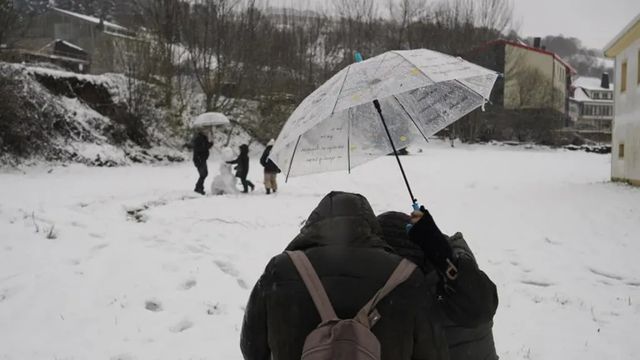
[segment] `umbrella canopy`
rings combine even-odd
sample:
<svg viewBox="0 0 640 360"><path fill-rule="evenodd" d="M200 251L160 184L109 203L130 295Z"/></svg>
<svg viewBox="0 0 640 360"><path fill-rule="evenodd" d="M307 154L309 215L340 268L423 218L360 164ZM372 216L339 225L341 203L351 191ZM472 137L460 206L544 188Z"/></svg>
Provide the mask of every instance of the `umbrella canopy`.
<svg viewBox="0 0 640 360"><path fill-rule="evenodd" d="M287 121L277 139L270 157L289 177L336 170L347 170L393 151L389 136L398 149L419 141L425 141L430 136L487 102L498 74L459 58L426 49L401 51L390 51L362 62L352 64L339 72L303 100ZM379 101L381 113L376 110L374 99ZM388 136L381 120L383 116L389 131Z"/></svg>
<svg viewBox="0 0 640 360"><path fill-rule="evenodd" d="M200 115L195 118L191 124L192 128L196 128L214 126L227 125L231 123L224 114L216 112L208 112Z"/></svg>

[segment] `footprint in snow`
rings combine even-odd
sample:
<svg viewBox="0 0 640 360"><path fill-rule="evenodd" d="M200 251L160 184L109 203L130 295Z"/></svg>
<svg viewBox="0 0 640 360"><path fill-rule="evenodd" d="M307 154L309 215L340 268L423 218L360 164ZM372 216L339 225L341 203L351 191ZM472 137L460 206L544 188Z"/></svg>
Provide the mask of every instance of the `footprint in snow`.
<svg viewBox="0 0 640 360"><path fill-rule="evenodd" d="M101 243L103 244L99 244L91 248L91 251L95 253L109 246L109 244L107 243Z"/></svg>
<svg viewBox="0 0 640 360"><path fill-rule="evenodd" d="M522 280L521 283L527 285L535 286L540 287L548 287L554 285L553 283L541 281L529 280Z"/></svg>
<svg viewBox="0 0 640 360"><path fill-rule="evenodd" d="M224 261L218 260L214 260L214 262L222 272L226 274L235 278L239 286L243 289L248 289L248 287L246 283L243 279L240 278L240 274L239 273L231 263Z"/></svg>
<svg viewBox="0 0 640 360"><path fill-rule="evenodd" d="M80 265L81 263L82 262L78 259L71 259L67 262L71 265L74 266Z"/></svg>
<svg viewBox="0 0 640 360"><path fill-rule="evenodd" d="M134 360L135 358L135 357L129 354L118 354L120 355L113 356L109 359L112 360Z"/></svg>
<svg viewBox="0 0 640 360"><path fill-rule="evenodd" d="M176 333L182 332L189 329L189 328L193 327L194 323L189 320L185 319L173 326L169 329L171 332Z"/></svg>
<svg viewBox="0 0 640 360"><path fill-rule="evenodd" d="M206 306L208 315L216 315L225 314L227 313L226 308L225 306L219 303L211 304L213 303L207 303Z"/></svg>
<svg viewBox="0 0 640 360"><path fill-rule="evenodd" d="M197 281L194 279L189 279L181 284L180 287L183 290L188 290L192 288L197 285Z"/></svg>
<svg viewBox="0 0 640 360"><path fill-rule="evenodd" d="M145 309L146 309L153 312L159 312L163 310L161 302L156 300L147 300L145 303Z"/></svg>
<svg viewBox="0 0 640 360"><path fill-rule="evenodd" d="M545 237L544 240L547 243L553 245L561 245L561 242L555 241L547 237Z"/></svg>
<svg viewBox="0 0 640 360"><path fill-rule="evenodd" d="M606 279L616 280L620 281L624 279L622 276L604 271L592 268L588 268L589 271L594 274L603 277L608 278Z"/></svg>

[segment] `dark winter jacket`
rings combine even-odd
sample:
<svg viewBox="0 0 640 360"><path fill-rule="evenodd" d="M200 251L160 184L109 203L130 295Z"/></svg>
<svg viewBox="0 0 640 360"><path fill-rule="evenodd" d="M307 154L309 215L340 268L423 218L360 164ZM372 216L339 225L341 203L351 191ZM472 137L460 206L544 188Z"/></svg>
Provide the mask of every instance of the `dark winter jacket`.
<svg viewBox="0 0 640 360"><path fill-rule="evenodd" d="M270 159L269 158L270 153L273 147L274 146L267 146L264 151L260 159L260 163L264 168L264 172L267 173L280 173L281 171L274 162Z"/></svg>
<svg viewBox="0 0 640 360"><path fill-rule="evenodd" d="M394 212L388 212L377 217L383 230L384 238L395 250L398 254L412 261L421 267L425 273L430 290L437 294L437 305L445 319L444 324L451 360L493 360L498 359L495 348L492 331L492 320L498 305L497 291L495 286L485 273L480 270L471 251L461 233L457 233L447 238L452 248L459 272L458 277L454 282L445 284L432 265L427 261L421 248L410 240L406 231L406 226L411 218L406 214Z"/></svg>
<svg viewBox="0 0 640 360"><path fill-rule="evenodd" d="M240 146L240 154L236 159L231 161L227 161L228 164L236 164L235 171L236 169L236 177L241 178L245 178L248 176L249 168L248 146L244 144Z"/></svg>
<svg viewBox="0 0 640 360"><path fill-rule="evenodd" d="M287 250L303 250L310 260L318 274L339 317L344 319L353 317L383 285L401 260L381 238L381 230L366 199L360 195L336 192L332 192L324 198L310 216L298 236L288 245ZM287 254L281 254L271 259L253 290L247 305L241 337L241 347L245 360L300 360L304 339L320 322L320 317L305 286ZM429 293L422 271L415 271L408 280L399 286L380 302L377 308L382 317L372 330L381 342L383 359L392 360L425 359L448 359L447 348L442 327L432 316L433 306L433 297L423 295Z"/></svg>
<svg viewBox="0 0 640 360"><path fill-rule="evenodd" d="M193 161L196 163L201 163L206 161L209 157L209 149L212 147L213 143L209 141L206 135L200 132L198 132L195 136L192 143L193 147Z"/></svg>

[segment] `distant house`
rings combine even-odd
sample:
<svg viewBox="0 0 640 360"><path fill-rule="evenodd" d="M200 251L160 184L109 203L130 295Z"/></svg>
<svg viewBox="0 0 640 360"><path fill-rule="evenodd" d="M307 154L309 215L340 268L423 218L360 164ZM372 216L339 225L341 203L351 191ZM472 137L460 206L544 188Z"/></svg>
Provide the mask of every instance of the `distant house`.
<svg viewBox="0 0 640 360"><path fill-rule="evenodd" d="M569 87L571 76L576 73L570 65L556 54L547 50L540 46L540 38L536 38L532 47L522 42L501 39L495 40L483 44L464 54L466 58L478 64L504 74L503 82L498 90L500 104L506 109L553 109L562 114L568 114L568 103Z"/></svg>
<svg viewBox="0 0 640 360"><path fill-rule="evenodd" d="M614 86L609 80L609 75L605 73L601 78L585 77L578 78L572 85L572 94L569 105L569 115L573 123L574 128L579 132L585 134L590 133L611 134L614 111L614 102L613 98Z"/></svg>
<svg viewBox="0 0 640 360"><path fill-rule="evenodd" d="M32 24L19 41L17 45L22 51L33 56L60 56L71 62L74 59L79 61L79 71L97 74L118 71L118 42L128 41L136 35L123 26L94 17L52 7L42 14L33 19Z"/></svg>
<svg viewBox="0 0 640 360"><path fill-rule="evenodd" d="M615 59L615 115L613 123L612 150L612 180L627 181L640 187L640 13L604 48L605 56Z"/></svg>
<svg viewBox="0 0 640 360"><path fill-rule="evenodd" d="M510 140L548 144L558 144L574 141L560 134L559 130L566 128L569 124L569 86L575 71L570 65L556 54L541 47L540 38L536 38L532 46L520 41L499 39L480 44L461 55L467 60L503 74L496 82L490 98L491 104L486 107L486 112L470 114L457 125L457 135L469 141Z"/></svg>

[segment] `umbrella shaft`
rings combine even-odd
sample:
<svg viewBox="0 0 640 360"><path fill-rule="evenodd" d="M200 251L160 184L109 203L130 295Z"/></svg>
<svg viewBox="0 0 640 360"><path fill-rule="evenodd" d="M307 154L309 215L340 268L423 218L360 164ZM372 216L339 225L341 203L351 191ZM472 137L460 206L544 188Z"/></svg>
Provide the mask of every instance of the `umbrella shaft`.
<svg viewBox="0 0 640 360"><path fill-rule="evenodd" d="M387 125L382 113L380 103L376 98L373 103L379 115L386 133L390 142L392 148L399 167L411 198L412 203L416 203L417 201L413 194L409 183L401 162L399 156Z"/></svg>

